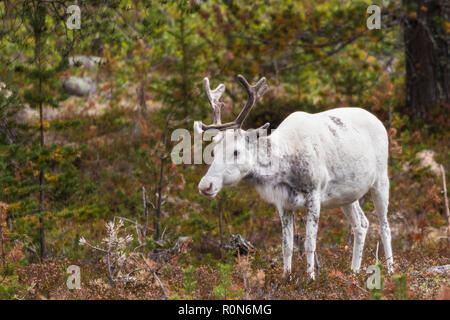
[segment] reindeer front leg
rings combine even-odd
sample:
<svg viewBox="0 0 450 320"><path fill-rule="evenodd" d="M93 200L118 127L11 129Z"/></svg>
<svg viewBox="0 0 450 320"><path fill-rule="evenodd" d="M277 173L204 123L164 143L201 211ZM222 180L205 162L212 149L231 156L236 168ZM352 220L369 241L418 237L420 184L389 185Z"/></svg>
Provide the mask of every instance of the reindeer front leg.
<svg viewBox="0 0 450 320"><path fill-rule="evenodd" d="M315 279L314 264L314 258L316 247L316 242L320 212L320 201L319 197L315 196L310 198L307 202L307 219L306 230L305 245L305 249L307 264L307 272L310 277L314 280Z"/></svg>
<svg viewBox="0 0 450 320"><path fill-rule="evenodd" d="M284 269L284 276L288 276L291 272L291 266L293 251L294 227L294 211L290 210L286 210L279 208L278 210L280 215L282 230L282 246Z"/></svg>

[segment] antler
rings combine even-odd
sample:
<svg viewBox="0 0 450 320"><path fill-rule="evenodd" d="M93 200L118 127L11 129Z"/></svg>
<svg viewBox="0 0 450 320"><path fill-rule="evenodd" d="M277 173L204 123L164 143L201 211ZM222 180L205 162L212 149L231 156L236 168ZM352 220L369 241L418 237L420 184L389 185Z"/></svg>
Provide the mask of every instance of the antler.
<svg viewBox="0 0 450 320"><path fill-rule="evenodd" d="M203 86L206 93L209 101L213 110L214 118L214 125L220 125L221 123L221 109L223 108L224 104L224 103L219 101L225 90L225 86L224 84L220 84L215 90L211 91L210 87L209 80L206 76L203 80Z"/></svg>
<svg viewBox="0 0 450 320"><path fill-rule="evenodd" d="M248 99L244 107L235 120L231 122L223 124L221 122L221 108L225 105L218 100L225 91L225 87L222 83L213 91L210 90L209 82L208 78L204 78L203 82L206 93L212 107L214 115L214 123L211 125L205 125L200 123L202 130L215 129L221 130L241 128L241 126L258 99L262 97L268 88L266 84L266 78L262 77L255 85L251 86L242 75L238 75L237 78L248 94Z"/></svg>
<svg viewBox="0 0 450 320"><path fill-rule="evenodd" d="M248 81L241 75L236 76L247 92L248 96L247 103L238 116L235 121L240 127L258 99L262 97L268 88L266 84L266 78L262 77L254 86L249 85Z"/></svg>

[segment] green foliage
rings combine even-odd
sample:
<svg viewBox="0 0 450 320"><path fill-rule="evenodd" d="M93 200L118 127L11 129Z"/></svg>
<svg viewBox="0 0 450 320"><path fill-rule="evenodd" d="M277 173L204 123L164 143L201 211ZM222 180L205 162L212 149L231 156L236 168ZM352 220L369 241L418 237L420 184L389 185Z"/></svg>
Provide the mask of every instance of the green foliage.
<svg viewBox="0 0 450 320"><path fill-rule="evenodd" d="M17 293L20 288L17 282L13 282L9 284L0 284L0 299L5 300L11 300L15 298Z"/></svg>
<svg viewBox="0 0 450 320"><path fill-rule="evenodd" d="M18 96L17 89L9 87L4 84L0 82L0 145L7 145L16 144L22 142L27 126L26 124L21 124L17 123L17 118L18 114L24 107Z"/></svg>
<svg viewBox="0 0 450 320"><path fill-rule="evenodd" d="M333 243L341 244L346 242L347 240L346 236L350 233L349 229L344 227L342 228L329 230L326 239L324 239L326 242Z"/></svg>
<svg viewBox="0 0 450 320"><path fill-rule="evenodd" d="M183 283L184 289L185 299L191 299L195 291L197 283L197 281L195 281L195 267L193 266L189 266L183 269L184 278Z"/></svg>
<svg viewBox="0 0 450 320"><path fill-rule="evenodd" d="M20 266L25 264L23 263L13 263L7 262L3 260L0 266L0 300L8 300L17 299L17 295L19 291L22 287L19 283L16 273L16 269Z"/></svg>
<svg viewBox="0 0 450 320"><path fill-rule="evenodd" d="M231 279L231 275L232 265L228 264L223 264L219 263L217 266L220 276L219 284L213 288L213 292L218 299L234 299L242 295L243 291L242 289L236 290L232 289Z"/></svg>
<svg viewBox="0 0 450 320"><path fill-rule="evenodd" d="M393 277L395 287L394 292L395 299L400 300L407 300L408 298L407 279L407 275L404 273L400 274L395 274Z"/></svg>

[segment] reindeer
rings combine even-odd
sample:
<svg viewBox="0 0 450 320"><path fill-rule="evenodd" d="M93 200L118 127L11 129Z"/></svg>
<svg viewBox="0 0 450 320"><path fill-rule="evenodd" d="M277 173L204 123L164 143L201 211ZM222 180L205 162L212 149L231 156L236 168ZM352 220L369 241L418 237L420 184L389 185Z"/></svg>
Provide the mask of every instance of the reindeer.
<svg viewBox="0 0 450 320"><path fill-rule="evenodd" d="M308 275L315 280L315 253L320 209L340 207L351 224L354 235L353 254L350 268L357 273L360 269L364 244L369 222L361 208L358 200L370 191L378 219L388 272L393 273L393 260L391 246L391 235L387 216L389 196L388 160L388 140L387 133L383 125L374 115L360 108L338 108L314 114L303 112L293 112L269 135L265 134L269 122L255 130L242 130L242 124L256 102L267 91L266 78L261 78L254 86L250 85L242 75L238 75L238 79L248 94L248 99L244 107L235 120L228 123L221 124L221 110L225 103L218 101L226 89L222 83L214 90L210 89L208 77L203 80L204 88L214 115L213 125L206 125L199 121L194 122L194 129L197 134L201 134L207 130L215 129L217 133L213 138L213 148L214 158L206 174L201 180L198 186L200 193L208 197L215 197L222 188L235 185L243 179L252 183L262 198L276 207L280 215L282 230L282 246L284 269L284 275L290 275L293 250L294 228L294 211L302 208L306 209L306 236L304 241Z"/></svg>

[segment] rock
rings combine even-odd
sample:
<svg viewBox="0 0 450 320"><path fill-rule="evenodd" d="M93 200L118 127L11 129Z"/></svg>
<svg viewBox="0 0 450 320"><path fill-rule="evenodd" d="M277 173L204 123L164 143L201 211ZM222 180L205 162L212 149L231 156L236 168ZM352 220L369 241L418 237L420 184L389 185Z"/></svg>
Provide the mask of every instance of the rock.
<svg viewBox="0 0 450 320"><path fill-rule="evenodd" d="M418 165L422 168L424 168L429 167L430 171L434 174L438 176L440 176L440 167L439 165L434 159L435 152L432 150L428 150L426 149L421 151L416 154L416 158L420 159L420 164Z"/></svg>
<svg viewBox="0 0 450 320"><path fill-rule="evenodd" d="M254 246L248 241L243 238L240 234L236 234L238 235L230 235L224 247L227 250L235 251L238 250L240 254L245 255L254 250Z"/></svg>
<svg viewBox="0 0 450 320"><path fill-rule="evenodd" d="M450 272L450 264L446 265L440 266L435 266L431 267L426 270L428 273L439 274L446 273Z"/></svg>
<svg viewBox="0 0 450 320"><path fill-rule="evenodd" d="M9 90L7 88L6 84L2 82L0 82L0 93L6 97L7 98L9 98L12 94L13 93Z"/></svg>
<svg viewBox="0 0 450 320"><path fill-rule="evenodd" d="M71 95L80 96L84 96L93 94L96 90L97 85L96 84L91 78L85 77L79 77L73 76L63 81L63 87L66 92Z"/></svg>
<svg viewBox="0 0 450 320"><path fill-rule="evenodd" d="M69 57L69 65L72 66L80 65L88 69L92 69L96 66L102 64L104 61L104 59L100 57L96 56L90 56L81 55L77 56Z"/></svg>
<svg viewBox="0 0 450 320"><path fill-rule="evenodd" d="M28 105L24 105L26 106L21 110L18 112L17 117L16 119L17 123L22 124L28 123L38 119L39 115L38 111L36 110L31 109Z"/></svg>
<svg viewBox="0 0 450 320"><path fill-rule="evenodd" d="M402 162L401 170L405 172L409 172L411 169L411 165L407 162Z"/></svg>

